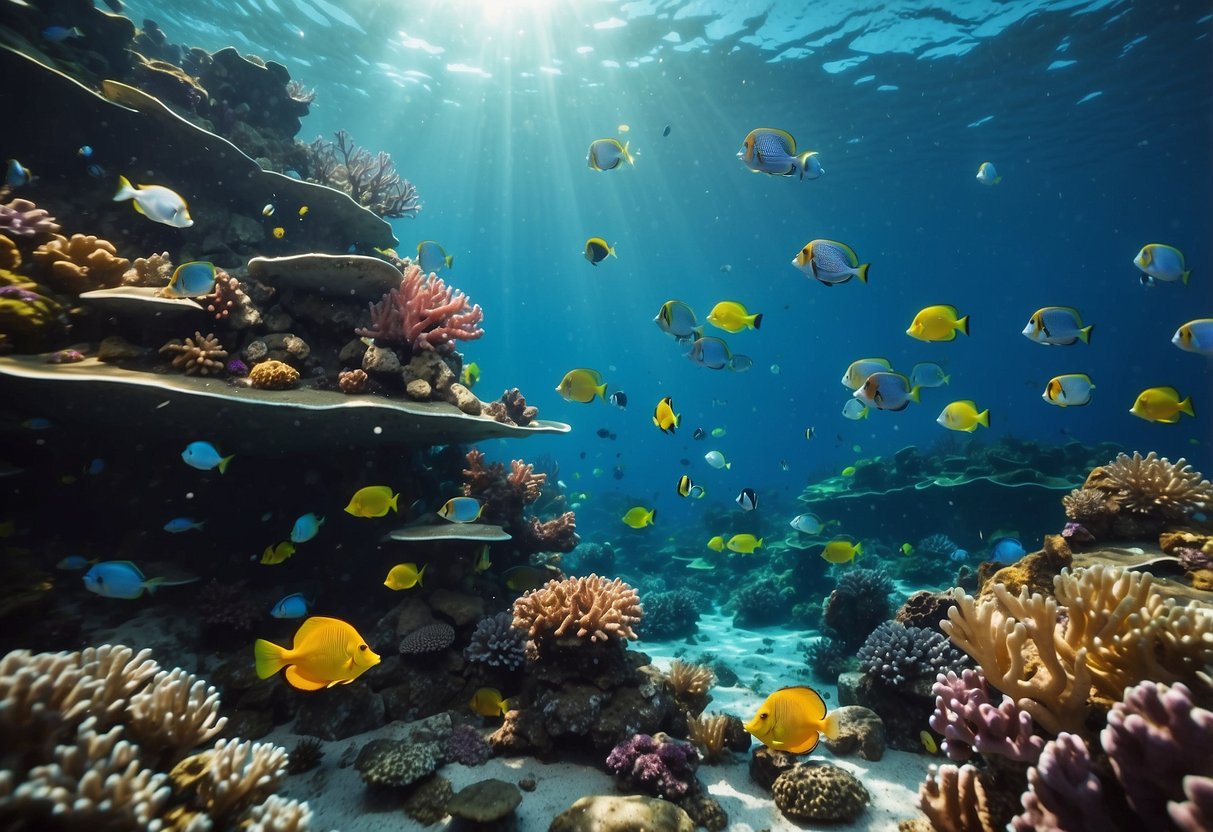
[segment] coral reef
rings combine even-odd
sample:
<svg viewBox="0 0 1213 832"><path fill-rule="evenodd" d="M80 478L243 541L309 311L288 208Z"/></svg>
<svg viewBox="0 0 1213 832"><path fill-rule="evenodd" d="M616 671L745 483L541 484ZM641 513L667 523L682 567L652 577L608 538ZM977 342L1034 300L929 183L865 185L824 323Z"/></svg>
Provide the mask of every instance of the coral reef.
<svg viewBox="0 0 1213 832"><path fill-rule="evenodd" d="M734 604L736 610L733 620L734 625L740 627L760 627L780 624L786 620L789 606L785 603L780 582L772 576L763 576L749 582L742 586L736 593Z"/></svg>
<svg viewBox="0 0 1213 832"><path fill-rule="evenodd" d="M488 416L499 422L521 426L531 423L538 415L538 408L534 406L528 406L524 397L518 388L512 388L504 391L499 401L492 402L485 406L484 415Z"/></svg>
<svg viewBox="0 0 1213 832"><path fill-rule="evenodd" d="M366 391L368 380L367 374L362 369L355 369L341 371L338 376L338 386L341 392L349 395L360 394Z"/></svg>
<svg viewBox="0 0 1213 832"><path fill-rule="evenodd" d="M663 799L643 796L590 795L579 798L567 809L554 818L548 832L606 832L610 830L660 830L664 832L694 832L696 824L683 809Z"/></svg>
<svg viewBox="0 0 1213 832"><path fill-rule="evenodd" d="M525 663L525 635L513 627L513 616L510 612L504 611L483 619L477 624L463 653L465 661L482 664L488 667L510 671L519 669Z"/></svg>
<svg viewBox="0 0 1213 832"><path fill-rule="evenodd" d="M121 283L127 285L161 288L167 286L175 270L168 251L156 253L144 258L136 258L122 276Z"/></svg>
<svg viewBox="0 0 1213 832"><path fill-rule="evenodd" d="M454 728L443 742L442 747L443 758L448 762L455 762L468 766L476 766L482 764L492 757L492 749L480 731L469 725L462 725Z"/></svg>
<svg viewBox="0 0 1213 832"><path fill-rule="evenodd" d="M1091 474L1085 487L1111 492L1116 502L1123 510L1142 515L1156 514L1167 520L1182 520L1193 512L1206 508L1213 502L1213 485L1190 467L1182 457L1175 464L1151 451L1144 457L1135 451L1131 458L1122 452L1114 460Z"/></svg>
<svg viewBox="0 0 1213 832"><path fill-rule="evenodd" d="M435 771L441 758L441 747L435 742L411 742L403 740L377 739L369 742L358 753L354 765L367 785L383 788L398 789L406 787Z"/></svg>
<svg viewBox="0 0 1213 832"><path fill-rule="evenodd" d="M14 242L8 237L0 233L0 270L15 270L21 265L22 259L20 251Z"/></svg>
<svg viewBox="0 0 1213 832"><path fill-rule="evenodd" d="M248 302L247 297L242 290L240 281L236 278L231 276L221 269L216 269L216 280L212 292L201 299L205 304L206 311L219 321L230 318L233 311L240 309L242 305Z"/></svg>
<svg viewBox="0 0 1213 832"><path fill-rule="evenodd" d="M450 781L438 775L434 775L424 780L414 788L404 803L404 811L413 819L427 826L440 822L447 814L446 806L454 794Z"/></svg>
<svg viewBox="0 0 1213 832"><path fill-rule="evenodd" d="M1101 490L1090 488L1077 488L1062 498L1063 507L1067 518L1079 524L1090 524L1096 521L1103 515L1108 512L1108 496Z"/></svg>
<svg viewBox="0 0 1213 832"><path fill-rule="evenodd" d="M805 650L805 660L814 676L818 679L831 684L835 684L840 673L844 672L849 667L849 658L838 640L822 635Z"/></svg>
<svg viewBox="0 0 1213 832"><path fill-rule="evenodd" d="M385 294L380 302L370 304L371 327L356 329L358 335L401 345L410 351L435 350L445 353L452 352L456 340L476 340L484 334L478 325L484 315L478 305L469 306L468 297L433 275L426 277L415 263L406 269L399 286Z"/></svg>
<svg viewBox="0 0 1213 832"><path fill-rule="evenodd" d="M606 758L606 766L616 777L621 789L640 790L655 796L677 801L696 788L696 771L700 759L693 745L660 733L655 736L638 734L618 744Z"/></svg>
<svg viewBox="0 0 1213 832"><path fill-rule="evenodd" d="M25 351L37 351L63 332L63 307L52 298L36 290L35 284L16 282L6 285L0 285L0 347ZM0 283L4 282L7 273L0 271Z"/></svg>
<svg viewBox="0 0 1213 832"><path fill-rule="evenodd" d="M0 206L0 231L9 237L28 237L56 235L60 228L53 217L45 209L40 209L31 201L18 198Z"/></svg>
<svg viewBox="0 0 1213 832"><path fill-rule="evenodd" d="M989 789L976 768L971 765L958 766L944 765L939 767L931 766L919 792L917 806L929 819L932 828L938 832L996 832L1001 828L992 818Z"/></svg>
<svg viewBox="0 0 1213 832"><path fill-rule="evenodd" d="M389 154L382 151L373 156L369 151L356 145L346 131L340 130L335 134L336 142L330 142L318 137L309 145L311 180L344 192L357 202L384 218L415 217L422 207L414 186L399 175Z"/></svg>
<svg viewBox="0 0 1213 832"><path fill-rule="evenodd" d="M212 332L204 336L197 330L193 338L188 337L182 341L174 338L159 349L161 355L172 356L172 366L190 375L212 375L224 372L228 353Z"/></svg>
<svg viewBox="0 0 1213 832"><path fill-rule="evenodd" d="M75 234L69 239L55 233L52 239L40 245L33 253L33 260L43 271L52 286L61 291L76 294L93 289L118 286L131 261L117 256L117 249L109 242L94 236Z"/></svg>
<svg viewBox="0 0 1213 832"><path fill-rule="evenodd" d="M445 622L434 622L420 627L408 633L399 643L399 653L407 655L416 655L440 652L451 646L455 638L455 629Z"/></svg>
<svg viewBox="0 0 1213 832"><path fill-rule="evenodd" d="M447 811L455 819L453 828L511 828L514 814L523 796L515 784L492 778L468 785L453 795L447 804Z"/></svg>
<svg viewBox="0 0 1213 832"><path fill-rule="evenodd" d="M1028 789L1022 797L1023 812L1012 819L1010 828L1017 832L1034 832L1038 830L1101 830L1114 828L1099 779L1092 773L1090 756L1081 737L1063 732L1044 745L1037 762L1028 772Z"/></svg>
<svg viewBox="0 0 1213 832"><path fill-rule="evenodd" d="M838 641L848 653L856 650L876 627L890 616L892 609L890 596L894 589L893 582L886 573L878 569L856 568L843 574L825 602L823 613L823 622L829 630L830 636Z"/></svg>
<svg viewBox="0 0 1213 832"><path fill-rule="evenodd" d="M871 797L859 780L843 769L827 763L796 765L778 776L771 788L776 805L784 815L796 821L816 822L852 822L863 812Z"/></svg>
<svg viewBox="0 0 1213 832"><path fill-rule="evenodd" d="M898 687L922 677L931 677L963 663L965 656L949 643L948 639L938 631L915 627L907 627L893 620L879 625L867 638L857 654L861 670L875 677L883 684Z"/></svg>
<svg viewBox="0 0 1213 832"><path fill-rule="evenodd" d="M521 519L525 506L536 501L547 478L546 474L534 472L533 466L518 459L511 461L508 475L503 464L498 462L485 464L485 455L475 448L467 452L467 468L463 470L464 483L462 487L463 495L477 498L483 506L482 519L509 528L515 526Z"/></svg>
<svg viewBox="0 0 1213 832"><path fill-rule="evenodd" d="M631 626L640 621L643 613L636 590L618 578L612 582L591 573L589 577L577 577L550 581L542 587L528 592L516 600L513 607L513 626L528 633L531 639L572 639L593 642L618 638L634 640L638 637Z"/></svg>
<svg viewBox="0 0 1213 832"><path fill-rule="evenodd" d="M252 386L259 389L272 390L286 390L297 386L300 376L299 372L288 364L278 360L270 359L254 365L249 372L248 379Z"/></svg>
<svg viewBox="0 0 1213 832"><path fill-rule="evenodd" d="M980 670L964 669L959 676L953 671L939 674L933 688L936 699L936 708L929 721L931 728L946 739L940 747L952 761L970 760L974 752L1000 755L1020 762L1036 762L1045 741L1034 733L1034 725L1030 714L1022 709L1005 693L999 706L991 704L986 679Z"/></svg>
<svg viewBox="0 0 1213 832"><path fill-rule="evenodd" d="M579 539L576 530L575 515L571 510L547 521L542 521L536 517L529 517L515 536L516 547L525 552L570 552L577 546Z"/></svg>
<svg viewBox="0 0 1213 832"><path fill-rule="evenodd" d="M710 763L718 762L724 758L728 750L727 731L730 725L730 716L722 714L701 714L687 720L688 740L693 743L704 761Z"/></svg>
<svg viewBox="0 0 1213 832"><path fill-rule="evenodd" d="M657 640L683 638L693 635L698 630L699 602L696 594L686 589L678 590L650 593L645 596L644 603L645 616L637 631L642 640Z"/></svg>
<svg viewBox="0 0 1213 832"><path fill-rule="evenodd" d="M936 533L918 541L914 548L916 554L939 559L948 559L960 547L946 535L941 533Z"/></svg>
<svg viewBox="0 0 1213 832"><path fill-rule="evenodd" d="M666 677L667 682L676 700L684 704L699 705L695 712L701 711L708 701L707 694L716 681L716 676L713 670L706 665L690 663L679 660L674 660Z"/></svg>

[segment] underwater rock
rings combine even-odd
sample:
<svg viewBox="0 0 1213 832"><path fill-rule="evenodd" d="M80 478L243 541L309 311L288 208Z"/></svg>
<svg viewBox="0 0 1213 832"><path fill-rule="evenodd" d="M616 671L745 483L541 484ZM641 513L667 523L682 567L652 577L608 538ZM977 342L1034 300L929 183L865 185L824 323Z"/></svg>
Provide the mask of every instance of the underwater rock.
<svg viewBox="0 0 1213 832"><path fill-rule="evenodd" d="M901 751L918 752L922 746L920 735L934 709L934 697L932 689L935 676L917 678L906 685L896 688L881 683L875 676L853 672L840 674L838 681L838 701L840 706L860 705L878 714L884 724L888 746Z"/></svg>
<svg viewBox="0 0 1213 832"><path fill-rule="evenodd" d="M337 255L312 252L285 257L254 257L248 261L248 275L280 290L291 289L299 290L306 295L320 295L331 298L353 298L360 301L376 301L400 284L402 274L400 270L379 258L353 254Z"/></svg>
<svg viewBox="0 0 1213 832"><path fill-rule="evenodd" d="M428 826L440 822L447 814L446 806L453 794L453 790L448 779L435 775L421 781L412 791L404 803L404 809L407 815L420 823Z"/></svg>
<svg viewBox="0 0 1213 832"><path fill-rule="evenodd" d="M838 735L834 740L823 736L824 745L837 756L847 756L857 752L862 759L878 762L883 756L886 746L884 723L876 712L861 706L845 706L836 709L832 712L837 718L839 729Z"/></svg>
<svg viewBox="0 0 1213 832"><path fill-rule="evenodd" d="M365 685L358 684L318 690L300 694L301 702L293 728L295 733L311 736L328 741L338 740L379 728L385 724L386 709L383 698Z"/></svg>
<svg viewBox="0 0 1213 832"><path fill-rule="evenodd" d="M504 821L512 816L522 800L522 794L518 787L512 783L496 779L488 779L468 785L455 794L447 803L447 811L452 817L477 824L488 824Z"/></svg>
<svg viewBox="0 0 1213 832"><path fill-rule="evenodd" d="M657 798L638 796L592 795L579 798L569 808L555 817L547 832L656 832L694 832L696 825L684 810L667 801Z"/></svg>
<svg viewBox="0 0 1213 832"><path fill-rule="evenodd" d="M895 615L895 621L909 627L913 626L922 628L937 629L938 623L946 619L948 609L956 604L949 592L932 592L928 590L920 590L909 597Z"/></svg>
<svg viewBox="0 0 1213 832"><path fill-rule="evenodd" d="M438 589L431 593L428 600L431 608L447 617L454 623L455 627L462 627L484 617L484 600L478 596L467 592L460 592L444 589Z"/></svg>
<svg viewBox="0 0 1213 832"><path fill-rule="evenodd" d="M495 753L500 756L517 756L532 755L546 759L552 755L554 748L553 740L546 731L544 714L532 709L521 710L514 709L507 712L500 728L488 737L489 742Z"/></svg>
<svg viewBox="0 0 1213 832"><path fill-rule="evenodd" d="M770 791L774 783L778 777L799 763L797 755L760 745L753 752L751 756L748 769L751 780L765 790Z"/></svg>
<svg viewBox="0 0 1213 832"><path fill-rule="evenodd" d="M398 357L391 348L372 345L367 348L362 357L362 370L369 373L385 376L398 374L401 370L401 365Z"/></svg>
<svg viewBox="0 0 1213 832"><path fill-rule="evenodd" d="M859 780L843 769L827 763L799 764L780 775L771 787L776 805L786 817L797 821L852 822L863 812L870 801L870 795Z"/></svg>

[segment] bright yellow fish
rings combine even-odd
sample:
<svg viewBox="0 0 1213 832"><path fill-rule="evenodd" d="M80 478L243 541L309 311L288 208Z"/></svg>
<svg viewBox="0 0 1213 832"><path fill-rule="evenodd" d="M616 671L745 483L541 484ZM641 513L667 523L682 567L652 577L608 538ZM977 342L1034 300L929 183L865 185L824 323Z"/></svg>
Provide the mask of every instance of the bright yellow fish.
<svg viewBox="0 0 1213 832"><path fill-rule="evenodd" d="M601 376L596 370L585 368L580 368L568 371L555 390L567 401L585 403L591 402L596 398L605 399L607 386L602 380Z"/></svg>
<svg viewBox="0 0 1213 832"><path fill-rule="evenodd" d="M480 688L473 695L469 703L470 709L475 713L485 717L503 716L509 709L509 701L503 699L499 691L493 688Z"/></svg>
<svg viewBox="0 0 1213 832"><path fill-rule="evenodd" d="M340 684L348 684L367 670L380 662L380 658L353 627L345 621L324 617L312 617L305 620L295 635L292 648L288 649L262 639L255 641L256 672L259 678L266 679L285 667L287 682L300 690L315 690Z"/></svg>
<svg viewBox="0 0 1213 832"><path fill-rule="evenodd" d="M721 552L725 547L725 542L723 536L719 535L713 537L707 542L706 546L716 552Z"/></svg>
<svg viewBox="0 0 1213 832"><path fill-rule="evenodd" d="M396 512L399 494L393 494L390 486L367 486L358 490L353 496L344 511L354 516L368 518L375 518L385 516L389 511Z"/></svg>
<svg viewBox="0 0 1213 832"><path fill-rule="evenodd" d="M845 536L838 536L826 543L821 552L821 557L831 563L840 564L849 562L863 553L862 543L856 542Z"/></svg>
<svg viewBox="0 0 1213 832"><path fill-rule="evenodd" d="M756 330L760 328L763 317L761 313L750 314L743 304L733 301L721 301L715 305L708 315L706 320L714 326L730 333L736 333L748 328Z"/></svg>
<svg viewBox="0 0 1213 832"><path fill-rule="evenodd" d="M1181 414L1195 416L1190 397L1181 399L1181 394L1172 386L1148 388L1140 393L1130 411L1134 415L1151 422L1171 424L1178 422Z"/></svg>
<svg viewBox="0 0 1213 832"><path fill-rule="evenodd" d="M978 426L989 427L989 409L979 412L974 402L970 400L954 401L946 406L937 419L937 423L951 430L974 433Z"/></svg>
<svg viewBox="0 0 1213 832"><path fill-rule="evenodd" d="M780 689L771 694L762 705L751 721L744 725L744 729L769 748L796 754L810 753L817 746L821 733L831 740L837 737L839 729L837 715L828 713L823 698L812 688L805 686L795 686Z"/></svg>
<svg viewBox="0 0 1213 832"><path fill-rule="evenodd" d="M383 584L393 590L399 591L422 585L424 573L428 566L423 566L419 571L415 563L410 562L398 564L390 570Z"/></svg>
<svg viewBox="0 0 1213 832"><path fill-rule="evenodd" d="M654 523L656 510L638 506L632 508L621 518L623 523L634 529L641 529Z"/></svg>
<svg viewBox="0 0 1213 832"><path fill-rule="evenodd" d="M681 416L675 413L672 406L672 397L665 397L659 402L654 411L653 420L654 425L658 427L665 433L669 433L673 434L681 421Z"/></svg>
<svg viewBox="0 0 1213 832"><path fill-rule="evenodd" d="M969 316L959 317L957 309L949 305L935 305L924 308L918 312L906 333L919 340L933 342L955 340L957 330L968 336L969 332Z"/></svg>
<svg viewBox="0 0 1213 832"><path fill-rule="evenodd" d="M275 545L267 546L260 559L261 563L267 565L275 565L283 562L292 556L296 550L292 542L288 541L284 541Z"/></svg>
<svg viewBox="0 0 1213 832"><path fill-rule="evenodd" d="M735 552L745 554L751 554L757 549L763 547L763 538L758 538L751 534L746 533L733 535L728 541L726 545L729 550Z"/></svg>

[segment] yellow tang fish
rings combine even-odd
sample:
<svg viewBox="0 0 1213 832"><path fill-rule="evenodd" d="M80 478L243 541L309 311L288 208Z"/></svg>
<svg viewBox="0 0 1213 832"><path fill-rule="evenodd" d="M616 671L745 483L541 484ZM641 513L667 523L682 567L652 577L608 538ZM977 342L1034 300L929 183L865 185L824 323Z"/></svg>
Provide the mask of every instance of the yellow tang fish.
<svg viewBox="0 0 1213 832"><path fill-rule="evenodd" d="M368 518L375 518L384 516L390 511L396 512L399 494L393 494L390 486L367 486L358 490L352 497L344 511L354 516Z"/></svg>
<svg viewBox="0 0 1213 832"><path fill-rule="evenodd" d="M508 700L503 699L499 691L493 688L484 687L477 690L473 695L469 703L469 707L474 713L486 717L502 716L510 709Z"/></svg>
<svg viewBox="0 0 1213 832"><path fill-rule="evenodd" d="M653 422L662 432L673 434L681 421L681 416L675 413L673 409L671 397L664 397L658 404L655 409L653 417Z"/></svg>
<svg viewBox="0 0 1213 832"><path fill-rule="evenodd" d="M938 424L955 431L974 432L979 425L989 428L989 409L979 412L973 400L963 400L953 402L944 407L936 421Z"/></svg>
<svg viewBox="0 0 1213 832"><path fill-rule="evenodd" d="M592 402L595 397L605 400L607 385L603 382L600 374L596 370L585 368L580 368L568 371L555 390L567 401L585 403Z"/></svg>
<svg viewBox="0 0 1213 832"><path fill-rule="evenodd" d="M284 541L275 545L267 546L260 559L261 563L267 565L275 565L283 562L292 556L296 550L292 542L288 541Z"/></svg>
<svg viewBox="0 0 1213 832"><path fill-rule="evenodd" d="M969 316L958 317L958 310L952 305L935 305L926 307L917 313L906 333L916 339L929 342L950 341L955 339L957 331L969 336Z"/></svg>
<svg viewBox="0 0 1213 832"><path fill-rule="evenodd" d="M838 536L826 543L822 550L821 556L828 562L838 564L847 563L863 553L862 543L856 542L845 536Z"/></svg>
<svg viewBox="0 0 1213 832"><path fill-rule="evenodd" d="M719 535L716 535L707 542L706 546L716 552L721 552L725 547L725 542L723 536Z"/></svg>
<svg viewBox="0 0 1213 832"><path fill-rule="evenodd" d="M728 541L726 545L729 550L735 552L745 554L751 554L757 549L763 547L763 538L758 538L751 534L746 533L733 535Z"/></svg>
<svg viewBox="0 0 1213 832"><path fill-rule="evenodd" d="M796 754L810 753L817 745L821 734L832 740L838 736L839 728L837 715L828 713L824 699L813 689L806 686L794 686L779 689L770 695L761 706L751 721L744 725L744 729L769 748Z"/></svg>
<svg viewBox="0 0 1213 832"><path fill-rule="evenodd" d="M393 590L399 591L422 585L424 573L428 567L428 563L419 570L414 562L398 564L391 568L383 584Z"/></svg>
<svg viewBox="0 0 1213 832"><path fill-rule="evenodd" d="M1129 412L1147 421L1171 424L1178 422L1181 414L1195 416L1190 397L1180 399L1181 395L1174 387L1151 387L1141 392Z"/></svg>
<svg viewBox="0 0 1213 832"><path fill-rule="evenodd" d="M937 753L938 749L936 742L930 732L924 730L919 733L920 741L923 747L928 753L933 755Z"/></svg>
<svg viewBox="0 0 1213 832"><path fill-rule="evenodd" d="M714 306L706 319L709 323L718 328L731 333L736 333L748 328L756 330L760 329L763 313L750 314L743 304L733 301L721 301Z"/></svg>
<svg viewBox="0 0 1213 832"><path fill-rule="evenodd" d="M621 518L623 523L634 529L641 529L654 523L656 510L638 506L632 508Z"/></svg>
<svg viewBox="0 0 1213 832"><path fill-rule="evenodd" d="M463 367L460 376L460 383L471 390L479 380L481 376L481 370L476 362L471 362Z"/></svg>
<svg viewBox="0 0 1213 832"><path fill-rule="evenodd" d="M312 617L305 620L295 635L292 648L288 649L262 639L256 640L254 648L257 676L265 680L285 667L287 682L300 690L315 690L340 684L348 684L367 670L380 662L380 658L353 627L345 621L324 617Z"/></svg>

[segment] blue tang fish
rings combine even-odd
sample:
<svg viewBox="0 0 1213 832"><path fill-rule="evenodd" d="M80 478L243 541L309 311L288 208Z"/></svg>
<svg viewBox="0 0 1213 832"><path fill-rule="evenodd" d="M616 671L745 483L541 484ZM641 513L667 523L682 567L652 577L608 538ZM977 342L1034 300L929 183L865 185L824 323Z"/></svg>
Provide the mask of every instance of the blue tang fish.
<svg viewBox="0 0 1213 832"><path fill-rule="evenodd" d="M168 284L163 291L164 295L170 297L197 297L211 294L214 289L216 278L216 268L211 262L193 261L181 265L176 268Z"/></svg>
<svg viewBox="0 0 1213 832"><path fill-rule="evenodd" d="M151 593L161 586L183 585L195 582L200 579L169 580L161 577L146 579L137 566L130 561L107 561L95 564L84 574L83 579L86 589L103 597L127 599L139 598L146 591Z"/></svg>
<svg viewBox="0 0 1213 832"><path fill-rule="evenodd" d="M31 172L15 159L9 159L7 164L4 183L11 188L15 188L23 186L29 183L33 178Z"/></svg>
<svg viewBox="0 0 1213 832"><path fill-rule="evenodd" d="M182 517L178 517L167 522L163 527L164 530L171 533L180 533L192 530L202 530L206 521L196 521L191 518Z"/></svg>
<svg viewBox="0 0 1213 832"><path fill-rule="evenodd" d="M227 466L234 455L223 457L211 443L204 441L197 441L189 444L182 453L182 458L188 465L199 470L207 471L217 468L221 474L225 472Z"/></svg>
<svg viewBox="0 0 1213 832"><path fill-rule="evenodd" d="M322 516L318 517L313 513L309 513L297 518L290 534L290 540L295 543L301 543L309 541L315 537L326 519Z"/></svg>
<svg viewBox="0 0 1213 832"><path fill-rule="evenodd" d="M271 616L280 619L291 619L305 617L308 613L311 605L302 593L293 593L282 598L275 604L271 611Z"/></svg>
<svg viewBox="0 0 1213 832"><path fill-rule="evenodd" d="M1018 539L1011 537L1002 537L993 541L990 550L990 559L997 562L1006 564L1016 562L1026 554L1026 550Z"/></svg>
<svg viewBox="0 0 1213 832"><path fill-rule="evenodd" d="M97 562L97 559L89 559L81 555L71 555L64 558L57 563L56 568L60 570L69 571L84 569Z"/></svg>

